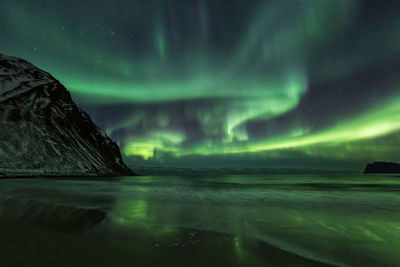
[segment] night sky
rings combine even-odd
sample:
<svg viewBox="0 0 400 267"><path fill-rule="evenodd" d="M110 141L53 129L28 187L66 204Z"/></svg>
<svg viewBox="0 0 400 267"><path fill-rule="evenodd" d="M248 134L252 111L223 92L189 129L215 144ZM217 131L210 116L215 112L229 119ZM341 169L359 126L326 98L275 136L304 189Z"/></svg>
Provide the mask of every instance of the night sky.
<svg viewBox="0 0 400 267"><path fill-rule="evenodd" d="M129 166L228 166L326 168L360 168L368 161L400 161L400 1L334 0L133 0L104 1L1 0L0 5L0 53L21 57L52 74L69 89L74 99L112 139L117 142Z"/></svg>

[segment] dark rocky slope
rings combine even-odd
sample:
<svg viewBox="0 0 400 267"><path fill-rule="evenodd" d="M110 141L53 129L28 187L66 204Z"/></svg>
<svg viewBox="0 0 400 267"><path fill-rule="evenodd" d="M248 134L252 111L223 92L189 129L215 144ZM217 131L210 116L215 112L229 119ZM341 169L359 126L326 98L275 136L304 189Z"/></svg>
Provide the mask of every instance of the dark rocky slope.
<svg viewBox="0 0 400 267"><path fill-rule="evenodd" d="M49 74L37 68L25 60L0 54L0 177L17 176L100 176L131 175L135 174L123 163L118 146L101 130L95 125L88 115L84 112L73 102L70 94L62 84Z"/></svg>
<svg viewBox="0 0 400 267"><path fill-rule="evenodd" d="M368 164L367 163L366 169L365 167L364 173L400 173L400 164L388 162L376 162Z"/></svg>

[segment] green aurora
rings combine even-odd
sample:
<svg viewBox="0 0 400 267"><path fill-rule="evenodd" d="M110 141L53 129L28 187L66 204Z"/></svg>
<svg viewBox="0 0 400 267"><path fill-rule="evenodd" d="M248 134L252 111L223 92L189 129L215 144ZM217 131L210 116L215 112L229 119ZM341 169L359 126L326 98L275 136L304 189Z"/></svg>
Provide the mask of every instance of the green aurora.
<svg viewBox="0 0 400 267"><path fill-rule="evenodd" d="M127 162L133 165L197 165L217 165L246 164L242 159L257 159L256 166L269 166L278 160L285 166L324 167L314 165L316 160L338 162L337 167L359 168L367 161L385 160L400 161L398 150L400 134L400 5L395 1L323 0L295 1L291 0L259 1L166 0L162 1L52 1L48 0L28 1L5 0L0 3L0 52L25 58L54 75L71 91L73 97L120 146Z"/></svg>

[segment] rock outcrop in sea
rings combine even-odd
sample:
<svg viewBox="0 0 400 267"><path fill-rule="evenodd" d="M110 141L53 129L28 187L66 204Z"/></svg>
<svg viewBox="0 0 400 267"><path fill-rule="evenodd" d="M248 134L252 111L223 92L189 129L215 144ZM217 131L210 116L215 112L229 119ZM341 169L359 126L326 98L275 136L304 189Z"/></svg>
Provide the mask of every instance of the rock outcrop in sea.
<svg viewBox="0 0 400 267"><path fill-rule="evenodd" d="M400 173L400 164L389 162L376 162L368 164L367 163L366 169L365 167L364 173L368 174L369 173Z"/></svg>
<svg viewBox="0 0 400 267"><path fill-rule="evenodd" d="M118 145L111 140L91 119L88 114L79 108L73 101L70 94L64 86L48 73L39 69L25 60L0 54L0 177L53 176L108 176L135 175L123 162Z"/></svg>

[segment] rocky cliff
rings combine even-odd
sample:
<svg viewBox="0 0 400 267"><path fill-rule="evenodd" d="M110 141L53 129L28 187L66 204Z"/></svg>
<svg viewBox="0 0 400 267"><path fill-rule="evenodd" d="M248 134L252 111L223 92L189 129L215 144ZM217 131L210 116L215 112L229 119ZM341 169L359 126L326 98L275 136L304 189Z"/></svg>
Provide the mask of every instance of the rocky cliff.
<svg viewBox="0 0 400 267"><path fill-rule="evenodd" d="M95 125L88 115L73 102L70 94L64 86L48 73L37 68L25 60L0 54L0 176L92 176L133 175L132 171L123 163L118 146L100 129Z"/></svg>

